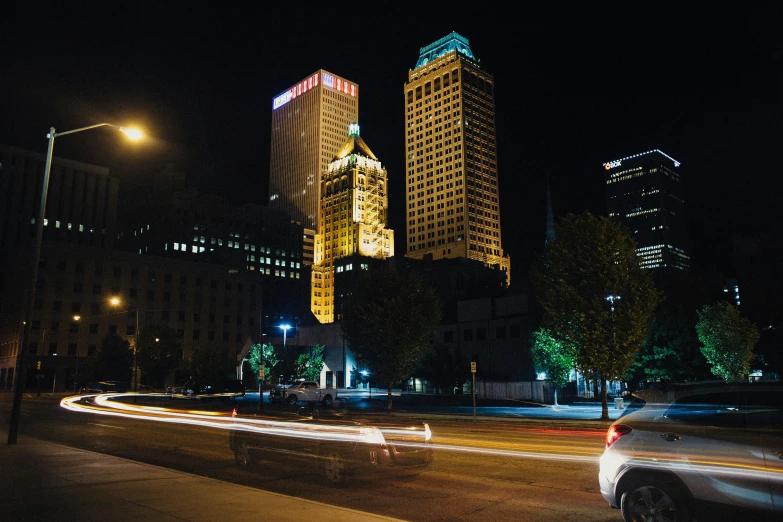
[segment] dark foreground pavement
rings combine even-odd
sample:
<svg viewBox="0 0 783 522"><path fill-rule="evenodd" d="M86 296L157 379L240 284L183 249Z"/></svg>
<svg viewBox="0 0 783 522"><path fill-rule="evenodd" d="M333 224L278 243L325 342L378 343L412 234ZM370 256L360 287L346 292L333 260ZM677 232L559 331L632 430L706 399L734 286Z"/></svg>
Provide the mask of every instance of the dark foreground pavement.
<svg viewBox="0 0 783 522"><path fill-rule="evenodd" d="M2 442L0 446L0 519L4 522L47 522L94 521L106 522L141 521L239 521L258 520L262 513L265 520L290 521L316 520L320 522L369 521L392 521L396 519L273 493L111 456L22 437L14 444L6 444L8 432L0 431Z"/></svg>
<svg viewBox="0 0 783 522"><path fill-rule="evenodd" d="M7 444L7 426L0 426L0 520L7 522L134 521L244 521L257 519L261 513L265 520L288 521L316 520L320 522L369 521L392 521L396 519L269 492L156 466L20 436L15 444ZM558 407L524 404L484 402L475 409L478 417L510 420L586 424L602 430L612 421L599 421L601 412L600 403ZM395 405L402 413L468 419L473 417L473 407L460 400L407 396L395 397ZM351 397L351 408L368 411L384 411L387 403L377 395L372 398ZM258 403L258 393L238 402L250 406ZM622 409L609 408L610 418L615 419L621 415ZM9 393L2 402L5 407L11 402ZM52 394L51 400L58 400L66 394Z"/></svg>

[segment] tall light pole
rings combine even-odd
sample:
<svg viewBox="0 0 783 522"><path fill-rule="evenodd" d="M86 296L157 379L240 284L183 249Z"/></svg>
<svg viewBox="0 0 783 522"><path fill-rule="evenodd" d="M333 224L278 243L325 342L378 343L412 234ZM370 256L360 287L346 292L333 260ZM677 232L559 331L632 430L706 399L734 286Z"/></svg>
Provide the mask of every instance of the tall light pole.
<svg viewBox="0 0 783 522"><path fill-rule="evenodd" d="M80 329L81 320L81 316L77 315L73 315L73 319L77 326L76 329L77 338L76 347L76 359L74 379L74 393L76 393L78 385L77 382L78 375L79 353Z"/></svg>
<svg viewBox="0 0 783 522"><path fill-rule="evenodd" d="M285 373L287 369L287 356L286 347L287 331L292 327L287 324L278 325L283 331L283 379L285 383ZM283 388L283 397L285 400L286 390L285 385Z"/></svg>
<svg viewBox="0 0 783 522"><path fill-rule="evenodd" d="M617 350L616 335L616 330L614 322L614 312L615 308L614 303L622 298L618 295L609 294L606 299L610 304L610 313L612 325L612 335L613 333L612 349L616 351ZM605 380L601 385L606 386Z"/></svg>
<svg viewBox="0 0 783 522"><path fill-rule="evenodd" d="M18 437L18 428L21 415L21 404L26 378L26 354L29 341L29 331L32 326L32 315L40 258L40 254L51 166L54 141L55 137L70 134L104 126L114 127L134 140L140 139L143 135L139 130L123 127L108 123L100 123L93 125L58 133L57 134L52 126L47 136L49 140L48 144L38 217L36 221L36 233L31 281L28 299L25 310L25 324L21 342L18 349L14 374L16 381L14 387L14 395L7 442L9 444L16 444Z"/></svg>
<svg viewBox="0 0 783 522"><path fill-rule="evenodd" d="M134 392L138 393L138 371L137 358L139 335L139 311L138 306L135 311L135 328L134 343L133 384ZM137 399L134 397L134 401Z"/></svg>

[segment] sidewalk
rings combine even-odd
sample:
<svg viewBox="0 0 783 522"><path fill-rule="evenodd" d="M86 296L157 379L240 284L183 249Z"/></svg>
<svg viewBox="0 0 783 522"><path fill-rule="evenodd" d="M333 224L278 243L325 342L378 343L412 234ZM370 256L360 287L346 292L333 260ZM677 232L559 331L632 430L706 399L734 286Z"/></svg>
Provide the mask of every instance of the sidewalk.
<svg viewBox="0 0 783 522"><path fill-rule="evenodd" d="M8 434L0 429L3 443L0 447L0 518L3 522L68 521L134 522L143 521L227 521L267 520L290 521L317 520L321 522L366 521L392 521L396 519L264 491L115 457L22 437L13 445L6 444Z"/></svg>

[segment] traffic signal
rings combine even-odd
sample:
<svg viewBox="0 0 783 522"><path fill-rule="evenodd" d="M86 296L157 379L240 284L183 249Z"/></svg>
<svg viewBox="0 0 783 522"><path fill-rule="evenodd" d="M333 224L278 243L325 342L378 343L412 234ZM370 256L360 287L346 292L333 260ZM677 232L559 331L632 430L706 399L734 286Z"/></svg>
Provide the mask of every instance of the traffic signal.
<svg viewBox="0 0 783 522"><path fill-rule="evenodd" d="M37 361L37 370L40 370L41 368L41 361L39 361L41 360Z"/></svg>

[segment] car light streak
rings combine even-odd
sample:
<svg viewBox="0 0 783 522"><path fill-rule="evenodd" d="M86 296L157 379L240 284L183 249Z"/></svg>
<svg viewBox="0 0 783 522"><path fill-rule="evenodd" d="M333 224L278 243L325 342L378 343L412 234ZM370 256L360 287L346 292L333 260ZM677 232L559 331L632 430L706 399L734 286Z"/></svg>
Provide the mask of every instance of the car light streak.
<svg viewBox="0 0 783 522"><path fill-rule="evenodd" d="M435 443L430 446L435 450L459 452L477 454L501 457L512 457L536 459L566 461L577 462L598 463L599 458L594 456L578 455L569 455L550 453L513 450L508 450L451 445L445 444Z"/></svg>
<svg viewBox="0 0 783 522"><path fill-rule="evenodd" d="M745 478L759 478L759 473L766 474L768 479L783 482L783 469L766 468L762 465L755 465L748 462L744 463L740 462L701 460L695 460L669 459L660 457L655 459L637 458L629 461L635 465L652 469L660 467L666 469L672 469L684 472L690 472L705 475L728 475Z"/></svg>
<svg viewBox="0 0 783 522"><path fill-rule="evenodd" d="M433 435L427 423L423 429L412 427L407 429L378 428L369 426L331 425L316 423L302 423L252 418L235 417L230 413L208 412L189 410L184 411L167 408L123 403L112 399L136 395L132 393L122 394L96 394L68 397L61 400L61 406L72 411L84 412L102 415L187 425L194 425L211 428L259 433L276 436L374 444L385 443L384 433L391 438L396 447L428 449L508 457L560 460L595 463L599 458L585 455L565 455L548 452L539 452L437 443L432 443ZM423 442L416 442L417 437ZM91 399L94 404L86 402Z"/></svg>

